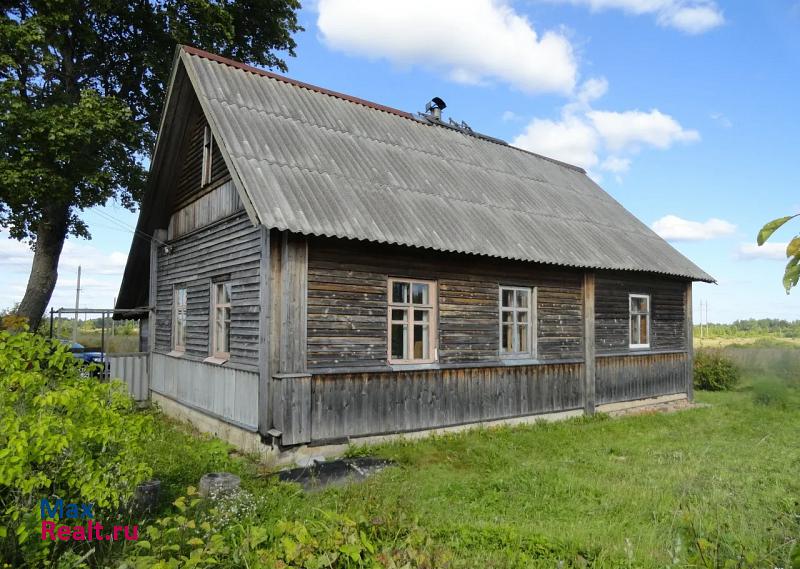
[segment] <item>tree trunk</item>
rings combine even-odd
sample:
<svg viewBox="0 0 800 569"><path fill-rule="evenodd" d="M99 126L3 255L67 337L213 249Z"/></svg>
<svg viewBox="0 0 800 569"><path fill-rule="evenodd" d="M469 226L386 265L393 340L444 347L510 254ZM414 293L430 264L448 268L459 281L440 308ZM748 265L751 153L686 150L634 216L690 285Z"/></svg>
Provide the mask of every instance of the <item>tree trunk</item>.
<svg viewBox="0 0 800 569"><path fill-rule="evenodd" d="M43 315L49 303L56 284L58 275L57 270L59 261L66 235L69 216L69 206L53 205L45 208L43 218L39 223L36 242L34 246L34 257L30 275L25 294L17 312L20 316L26 317L31 331L37 330Z"/></svg>

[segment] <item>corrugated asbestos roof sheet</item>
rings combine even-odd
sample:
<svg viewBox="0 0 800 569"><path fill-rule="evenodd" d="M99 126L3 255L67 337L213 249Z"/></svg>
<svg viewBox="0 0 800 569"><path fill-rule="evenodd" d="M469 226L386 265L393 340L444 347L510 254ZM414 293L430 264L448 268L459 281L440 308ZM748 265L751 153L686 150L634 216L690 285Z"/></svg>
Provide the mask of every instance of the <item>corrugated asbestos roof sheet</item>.
<svg viewBox="0 0 800 569"><path fill-rule="evenodd" d="M303 84L185 48L182 57L198 97L239 181L263 226L305 234L347 238L567 266L653 272L713 282L712 278L649 229L594 183L581 169L559 163L515 148L417 120L409 114Z"/></svg>

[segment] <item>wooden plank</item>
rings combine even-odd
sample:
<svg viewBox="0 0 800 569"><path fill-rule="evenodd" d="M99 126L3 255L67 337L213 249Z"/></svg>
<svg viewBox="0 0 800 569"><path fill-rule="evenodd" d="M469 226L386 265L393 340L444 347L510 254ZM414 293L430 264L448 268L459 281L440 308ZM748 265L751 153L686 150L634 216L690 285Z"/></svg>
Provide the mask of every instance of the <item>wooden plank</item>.
<svg viewBox="0 0 800 569"><path fill-rule="evenodd" d="M271 282L270 263L270 234L268 229L262 226L259 230L260 255L259 268L259 300L260 310L258 324L258 363L259 375L257 391L258 395L258 422L259 432L264 436L272 427L270 387L272 383L270 361L271 301L270 286Z"/></svg>
<svg viewBox="0 0 800 569"><path fill-rule="evenodd" d="M583 334L584 356L584 369L583 398L585 412L590 415L594 414L596 399L596 386L595 367L596 363L595 344L595 296L596 292L595 281L595 273L585 271L583 283L583 319L584 327Z"/></svg>
<svg viewBox="0 0 800 569"><path fill-rule="evenodd" d="M693 382L693 365L694 359L693 336L693 316L692 289L693 285L692 281L687 281L685 291L684 306L687 356L685 366L686 364L686 389L687 395L690 401L694 401Z"/></svg>
<svg viewBox="0 0 800 569"><path fill-rule="evenodd" d="M576 388L584 379L583 363L566 364L543 364L526 366L423 370L395 372L321 374L311 376L311 439L315 441L352 436L363 436L410 431L582 408L582 389Z"/></svg>

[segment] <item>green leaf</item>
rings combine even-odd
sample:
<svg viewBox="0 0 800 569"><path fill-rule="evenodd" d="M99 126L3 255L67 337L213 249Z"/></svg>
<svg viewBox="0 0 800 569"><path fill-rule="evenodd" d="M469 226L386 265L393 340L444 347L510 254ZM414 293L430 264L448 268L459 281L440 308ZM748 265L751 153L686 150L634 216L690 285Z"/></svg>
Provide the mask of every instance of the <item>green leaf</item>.
<svg viewBox="0 0 800 569"><path fill-rule="evenodd" d="M786 254L789 258L797 256L800 254L800 236L797 236L791 240L787 246L786 250Z"/></svg>
<svg viewBox="0 0 800 569"><path fill-rule="evenodd" d="M797 285L798 281L800 278L800 266L795 262L793 263L790 261L786 268L783 279L783 285L786 290L787 294L789 294L791 288Z"/></svg>
<svg viewBox="0 0 800 569"><path fill-rule="evenodd" d="M796 214L791 216L787 216L773 220L763 226L759 232L757 238L757 242L759 246L763 245L775 231L787 222L800 214Z"/></svg>

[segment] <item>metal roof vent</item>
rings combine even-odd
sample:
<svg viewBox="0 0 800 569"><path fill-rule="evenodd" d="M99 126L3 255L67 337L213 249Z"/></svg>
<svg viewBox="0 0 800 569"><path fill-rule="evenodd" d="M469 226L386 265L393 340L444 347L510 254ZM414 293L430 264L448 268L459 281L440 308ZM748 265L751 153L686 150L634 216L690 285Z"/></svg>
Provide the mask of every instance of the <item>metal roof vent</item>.
<svg viewBox="0 0 800 569"><path fill-rule="evenodd" d="M442 110L446 108L446 104L440 97L435 97L427 103L425 108L428 115L432 118L438 121L441 120L441 114Z"/></svg>

